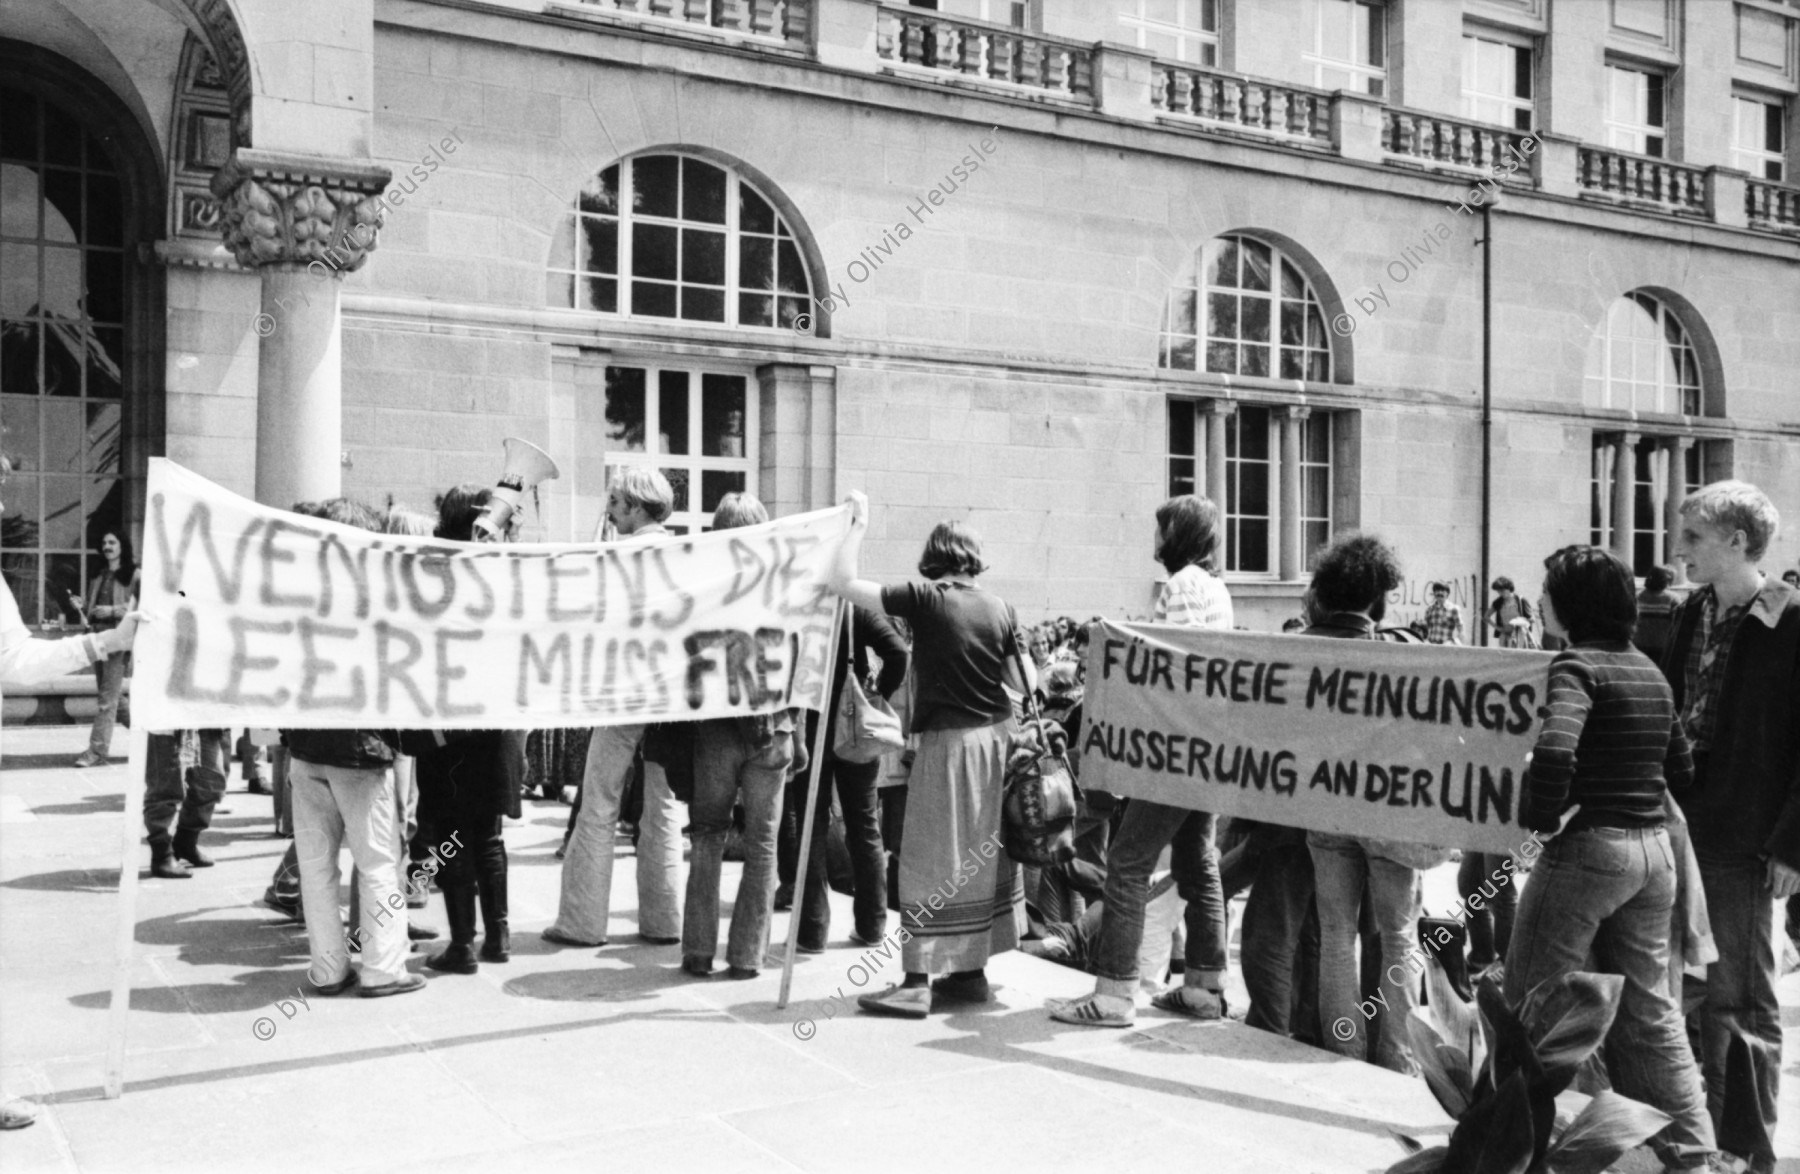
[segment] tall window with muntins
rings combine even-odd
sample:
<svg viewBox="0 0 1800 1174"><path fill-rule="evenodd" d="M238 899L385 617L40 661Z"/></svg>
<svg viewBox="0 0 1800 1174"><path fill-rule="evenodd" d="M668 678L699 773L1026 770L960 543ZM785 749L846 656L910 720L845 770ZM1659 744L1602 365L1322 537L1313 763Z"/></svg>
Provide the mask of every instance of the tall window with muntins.
<svg viewBox="0 0 1800 1174"><path fill-rule="evenodd" d="M1606 124L1607 145L1614 149L1660 158L1666 154L1666 79L1661 73L1608 64L1606 68L1607 95Z"/></svg>
<svg viewBox="0 0 1800 1174"><path fill-rule="evenodd" d="M1585 380L1587 402L1596 406L1642 412L1696 416L1703 414L1704 405L1697 351L1676 314L1664 302L1639 290L1614 301L1589 347Z"/></svg>
<svg viewBox="0 0 1800 1174"><path fill-rule="evenodd" d="M1530 46L1481 37L1464 35L1463 42L1462 114L1471 120L1528 131L1534 126L1534 93L1533 52Z"/></svg>
<svg viewBox="0 0 1800 1174"><path fill-rule="evenodd" d="M1784 109L1782 104L1759 99L1737 96L1733 98L1734 130L1732 165L1755 178L1780 182L1785 179L1786 169L1785 151L1786 143Z"/></svg>
<svg viewBox="0 0 1800 1174"><path fill-rule="evenodd" d="M89 581L106 571L96 551L105 532L123 532L122 415L125 301L124 212L121 178L104 147L70 113L23 90L0 87L0 420L8 430L1 443L17 467L0 497L0 567L27 623L79 623L72 599L85 597Z"/></svg>
<svg viewBox="0 0 1800 1174"><path fill-rule="evenodd" d="M1159 58L1211 67L1219 63L1219 25L1218 0L1125 0L1118 18L1125 31L1125 40Z"/></svg>
<svg viewBox="0 0 1800 1174"><path fill-rule="evenodd" d="M582 189L556 234L547 275L548 305L649 319L670 319L744 327L791 328L811 304L810 279L795 234L770 201L733 171L693 156L653 155L628 158L599 172Z"/></svg>
<svg viewBox="0 0 1800 1174"><path fill-rule="evenodd" d="M1271 433L1272 412L1266 408L1244 406L1226 418L1226 499L1222 506L1226 530L1224 569L1227 573L1268 574L1275 568L1272 546L1275 528L1274 494L1277 444Z"/></svg>
<svg viewBox="0 0 1800 1174"><path fill-rule="evenodd" d="M946 15L980 20L985 22L1007 25L1013 28L1024 29L1027 23L1028 5L1020 0L910 0L910 6L936 10Z"/></svg>
<svg viewBox="0 0 1800 1174"><path fill-rule="evenodd" d="M1668 528L1666 479L1670 462L1665 437L1649 436L1640 438L1630 451L1633 506L1631 558L1634 573L1641 576L1662 562L1663 540ZM1617 438L1599 432L1593 437L1590 486L1590 541L1596 546L1609 546ZM1683 449L1683 461L1677 474L1681 479L1678 495L1683 497L1702 485L1703 440Z"/></svg>
<svg viewBox="0 0 1800 1174"><path fill-rule="evenodd" d="M1168 409L1169 436L1168 495L1207 494L1207 485L1198 473L1207 451L1206 424L1224 428L1224 499L1219 502L1223 532L1218 562L1223 573L1247 577L1270 577L1279 570L1278 545L1282 520L1291 514L1299 532L1303 559L1309 567L1314 554L1330 540L1333 521L1333 430L1331 413L1314 412L1300 423L1298 463L1300 490L1296 501L1283 499L1281 413L1277 407L1243 404L1227 415L1210 415L1202 411L1203 401L1170 399Z"/></svg>
<svg viewBox="0 0 1800 1174"><path fill-rule="evenodd" d="M1274 246L1252 237L1231 234L1207 242L1198 255L1192 284L1173 290L1162 330L1159 363L1164 368L1328 383L1333 378L1330 345L1320 301L1299 267Z"/></svg>
<svg viewBox="0 0 1800 1174"><path fill-rule="evenodd" d="M1386 31L1385 8L1381 0L1308 0L1311 50L1302 54L1303 60L1313 67L1313 87L1326 90L1344 89L1381 97L1385 92Z"/></svg>
<svg viewBox="0 0 1800 1174"><path fill-rule="evenodd" d="M1301 498L1298 504L1302 552L1307 568L1311 569L1320 550L1330 540L1333 496L1332 461L1333 444L1331 415L1314 411L1302 422L1300 445Z"/></svg>
<svg viewBox="0 0 1800 1174"><path fill-rule="evenodd" d="M691 366L609 365L605 371L605 459L610 468L633 463L661 469L674 491L674 510L666 524L675 533L696 533L709 528L713 512L727 492L756 492L758 405L746 374Z"/></svg>

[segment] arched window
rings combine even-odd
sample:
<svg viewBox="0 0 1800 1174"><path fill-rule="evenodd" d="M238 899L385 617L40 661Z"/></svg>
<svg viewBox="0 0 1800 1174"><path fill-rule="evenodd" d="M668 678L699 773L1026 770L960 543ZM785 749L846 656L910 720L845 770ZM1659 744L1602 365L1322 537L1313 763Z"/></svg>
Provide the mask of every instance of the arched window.
<svg viewBox="0 0 1800 1174"><path fill-rule="evenodd" d="M0 566L27 623L80 622L74 603L105 567L93 556L105 531L128 533L122 480L127 248L134 243L125 208L124 181L105 145L75 113L33 93L8 86L0 90L0 416L9 431L3 443L18 466L4 492L5 511L0 520Z"/></svg>
<svg viewBox="0 0 1800 1174"><path fill-rule="evenodd" d="M1587 401L1597 406L1651 413L1702 415L1703 401L1700 364L1689 334L1669 305L1646 292L1634 291L1612 303L1590 346L1586 369Z"/></svg>
<svg viewBox="0 0 1800 1174"><path fill-rule="evenodd" d="M1332 381L1332 353L1320 301L1300 267L1274 245L1247 235L1215 237L1200 249L1191 283L1173 289L1163 323L1159 366L1171 369L1320 382Z"/></svg>
<svg viewBox="0 0 1800 1174"><path fill-rule="evenodd" d="M601 171L585 185L557 231L548 268L548 305L642 318L670 319L746 327L789 328L810 309L811 283L795 233L769 200L734 171L691 155L659 154L628 158Z"/></svg>

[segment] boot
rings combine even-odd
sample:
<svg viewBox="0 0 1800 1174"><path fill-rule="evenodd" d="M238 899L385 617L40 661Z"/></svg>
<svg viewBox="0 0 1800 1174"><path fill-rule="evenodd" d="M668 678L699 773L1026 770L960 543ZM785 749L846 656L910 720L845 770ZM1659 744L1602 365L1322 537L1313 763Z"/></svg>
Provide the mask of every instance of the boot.
<svg viewBox="0 0 1800 1174"><path fill-rule="evenodd" d="M178 828L173 835L172 852L178 858L195 867L211 867L214 863L213 859L199 848L198 841L199 829Z"/></svg>
<svg viewBox="0 0 1800 1174"><path fill-rule="evenodd" d="M442 952L429 958L425 964L427 968L446 973L470 975L478 972L478 964L473 947L476 930L476 892L474 884L442 885L451 938L449 946Z"/></svg>
<svg viewBox="0 0 1800 1174"><path fill-rule="evenodd" d="M168 835L151 836L149 841L152 855L151 870L154 877L166 879L191 879L191 871L186 863L174 854Z"/></svg>
<svg viewBox="0 0 1800 1174"><path fill-rule="evenodd" d="M508 917L507 873L501 871L482 877L479 886L479 901L485 936L479 957L484 961L502 963L510 961L510 935Z"/></svg>

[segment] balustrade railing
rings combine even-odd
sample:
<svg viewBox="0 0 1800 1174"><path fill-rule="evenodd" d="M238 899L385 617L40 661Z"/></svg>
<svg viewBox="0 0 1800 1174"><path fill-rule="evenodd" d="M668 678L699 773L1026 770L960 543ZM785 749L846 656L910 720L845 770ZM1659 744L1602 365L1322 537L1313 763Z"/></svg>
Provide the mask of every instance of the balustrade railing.
<svg viewBox="0 0 1800 1174"><path fill-rule="evenodd" d="M813 0L562 0L565 7L597 10L612 15L689 25L779 41L799 49L808 45L813 17Z"/></svg>
<svg viewBox="0 0 1800 1174"><path fill-rule="evenodd" d="M1751 179L1746 188L1746 210L1748 218L1753 227L1778 229L1793 232L1800 232L1800 188Z"/></svg>
<svg viewBox="0 0 1800 1174"><path fill-rule="evenodd" d="M945 17L932 10L883 6L877 10L877 54L882 60L932 70L949 77L1016 86L1090 104L1094 99L1092 47L982 22Z"/></svg>
<svg viewBox="0 0 1800 1174"><path fill-rule="evenodd" d="M1153 106L1161 112L1231 130L1242 130L1269 136L1307 141L1327 147L1332 143L1329 94L1225 72L1157 61L1151 77Z"/></svg>
<svg viewBox="0 0 1800 1174"><path fill-rule="evenodd" d="M1390 108L1383 111L1382 145L1389 156L1492 173L1516 161L1516 168L1500 178L1530 182L1529 156L1522 147L1532 134L1405 109Z"/></svg>
<svg viewBox="0 0 1800 1174"><path fill-rule="evenodd" d="M1655 203L1674 214L1709 217L1705 169L1655 158L1599 148L1583 146L1578 151L1577 183L1583 188L1630 200Z"/></svg>

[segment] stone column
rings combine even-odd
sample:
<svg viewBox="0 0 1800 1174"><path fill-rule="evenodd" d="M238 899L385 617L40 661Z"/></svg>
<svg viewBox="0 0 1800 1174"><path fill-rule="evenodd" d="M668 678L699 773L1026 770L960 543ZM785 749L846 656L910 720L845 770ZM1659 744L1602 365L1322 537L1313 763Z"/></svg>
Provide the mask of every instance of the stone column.
<svg viewBox="0 0 1800 1174"><path fill-rule="evenodd" d="M774 517L837 505L835 446L836 428L836 372L835 367L777 363L756 368L757 392L760 398L759 471L753 488Z"/></svg>
<svg viewBox="0 0 1800 1174"><path fill-rule="evenodd" d="M1626 432L1619 435L1614 442L1614 466L1611 550L1630 566L1634 563L1633 550L1636 525L1635 512L1635 447L1639 439L1638 434Z"/></svg>
<svg viewBox="0 0 1800 1174"><path fill-rule="evenodd" d="M1301 465L1301 423L1311 414L1308 408L1295 406L1280 409L1280 462L1279 574L1282 581L1295 581L1302 577L1304 566L1304 552L1302 548L1302 505L1303 483Z"/></svg>
<svg viewBox="0 0 1800 1174"><path fill-rule="evenodd" d="M1235 412L1236 406L1232 401L1212 400L1201 404L1201 415L1205 422L1206 439L1205 444L1204 493L1218 508L1222 524L1227 499L1226 480L1226 433L1227 417Z"/></svg>
<svg viewBox="0 0 1800 1174"><path fill-rule="evenodd" d="M379 198L392 175L388 168L354 160L283 154L240 147L210 183L221 203L223 239L240 264L258 272L262 280L261 311L253 324L261 340L259 350L255 496L260 503L285 509L297 501L329 499L341 493L342 411L341 333L339 299L343 275L360 267L374 247L386 208Z"/></svg>
<svg viewBox="0 0 1800 1174"><path fill-rule="evenodd" d="M1669 466L1665 487L1663 561L1674 568L1675 583L1683 585L1687 583L1685 566L1676 557L1680 520L1680 506L1686 495L1686 472L1687 454L1695 442L1692 437L1681 436L1666 439L1664 443Z"/></svg>

